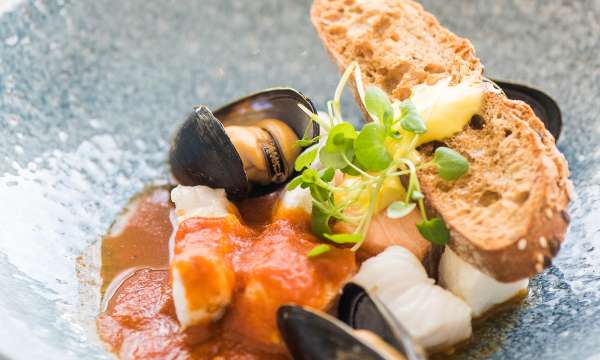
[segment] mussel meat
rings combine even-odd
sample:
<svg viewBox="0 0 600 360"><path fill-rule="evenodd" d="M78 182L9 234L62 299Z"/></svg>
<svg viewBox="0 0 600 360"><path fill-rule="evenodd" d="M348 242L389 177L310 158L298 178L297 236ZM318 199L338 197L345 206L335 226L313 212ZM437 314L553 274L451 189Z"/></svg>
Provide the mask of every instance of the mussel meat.
<svg viewBox="0 0 600 360"><path fill-rule="evenodd" d="M530 105L536 114L544 124L546 128L554 137L557 141L560 134L562 126L562 117L560 109L555 100L545 93L541 91L524 85L496 80L491 80L496 84L504 91L508 98L515 100L520 100Z"/></svg>
<svg viewBox="0 0 600 360"><path fill-rule="evenodd" d="M170 157L171 170L176 179L183 185L205 185L215 188L224 188L231 199L238 199L246 197L252 193L264 193L287 181L293 173L293 164L301 149L296 144L296 140L305 137L311 138L318 135L320 129L297 104L301 104L313 113L317 111L309 99L296 90L289 88L272 88L250 95L222 107L212 113L206 106L197 106L177 131L171 144Z"/></svg>

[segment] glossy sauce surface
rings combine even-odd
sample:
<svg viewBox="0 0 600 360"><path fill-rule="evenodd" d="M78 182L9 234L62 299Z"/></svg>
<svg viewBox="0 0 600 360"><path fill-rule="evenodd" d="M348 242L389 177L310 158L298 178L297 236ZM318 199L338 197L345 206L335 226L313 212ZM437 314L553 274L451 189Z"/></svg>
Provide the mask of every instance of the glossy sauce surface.
<svg viewBox="0 0 600 360"><path fill-rule="evenodd" d="M173 226L170 219L170 213L174 208L170 201L169 189L165 187L158 187L149 189L134 197L123 213L119 217L112 226L109 232L102 242L102 265L101 269L102 287L103 292L109 287L115 278L132 269L140 267L148 267L158 269L167 269L169 261L169 239L173 231Z"/></svg>
<svg viewBox="0 0 600 360"><path fill-rule="evenodd" d="M318 259L308 259L305 254L313 247L316 240L308 231L305 218L292 211L272 222L273 208L276 204L276 194L237 204L243 219L241 223L235 216L216 219L193 218L185 221L179 229L175 242L176 254L179 242L209 240L212 233L220 232L227 237L227 262L235 276L235 288L232 300L221 320L206 326L181 330L175 314L168 270L155 270L153 264L144 269L143 258L136 256L120 256L120 262L110 261L102 265L125 269L129 263L139 269L123 281L108 303L106 310L97 319L99 335L121 359L289 359L277 331L275 313L280 304L291 303L307 305L322 309L328 309L340 286L356 271L354 254L347 250L336 250ZM136 207L122 233L126 233L130 224L140 224L139 217L145 217L145 222L151 223L168 221L168 211L141 211L144 207ZM168 259L168 247L170 232L159 232L163 236L159 248L165 251L161 260ZM130 239L122 237L119 241L111 239L112 252L127 247ZM154 204L157 210L169 205L168 200ZM138 201L158 196L151 191ZM195 299L202 301L201 294L196 294ZM144 243L139 238L133 244ZM208 280L203 286L212 286Z"/></svg>

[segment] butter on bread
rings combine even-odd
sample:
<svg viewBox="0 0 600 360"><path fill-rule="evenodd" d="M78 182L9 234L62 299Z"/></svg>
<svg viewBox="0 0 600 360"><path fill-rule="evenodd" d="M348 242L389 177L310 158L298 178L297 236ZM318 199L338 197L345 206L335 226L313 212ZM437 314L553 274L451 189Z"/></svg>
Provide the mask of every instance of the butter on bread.
<svg viewBox="0 0 600 360"><path fill-rule="evenodd" d="M458 151L470 161L470 171L462 178L451 183L440 179L432 169L421 170L419 176L429 211L442 217L450 229L451 239L448 245L464 260L501 282L510 282L534 275L549 265L564 239L569 220L567 210L571 186L566 159L556 148L554 139L527 104L509 99L501 92L489 91L484 94L483 106L476 117L457 134L443 140L445 145ZM410 96L414 87L420 84L433 84L450 76L452 85L471 78L483 81L483 68L470 42L457 36L441 26L434 16L428 13L416 2L409 0L316 0L312 7L311 18L325 47L339 67L343 69L354 60L361 68L363 85L375 85L385 90L392 99L403 100ZM422 144L421 153L428 158L439 143Z"/></svg>

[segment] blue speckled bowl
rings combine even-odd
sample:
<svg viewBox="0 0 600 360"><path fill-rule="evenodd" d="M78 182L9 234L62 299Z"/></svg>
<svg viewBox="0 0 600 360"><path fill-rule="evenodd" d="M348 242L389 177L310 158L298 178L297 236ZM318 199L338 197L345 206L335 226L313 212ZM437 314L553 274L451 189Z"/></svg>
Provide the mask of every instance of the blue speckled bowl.
<svg viewBox="0 0 600 360"><path fill-rule="evenodd" d="M0 353L11 359L97 359L110 357L97 342L93 319L98 310L97 282L98 240L128 198L149 182L167 182L168 174L165 160L170 132L194 104L202 103L215 106L254 90L279 85L290 85L310 95L320 108L333 92L339 74L325 55L308 19L309 1L225 1L69 0L1 0L0 5L0 319ZM442 23L473 41L491 77L524 82L544 89L557 99L564 112L564 130L559 146L568 158L579 199L572 206L573 221L568 239L554 265L531 282L529 297L521 308L498 316L477 330L473 348L455 355L460 358L547 358L584 359L600 353L600 105L600 1L439 1L427 0L424 5L439 17Z"/></svg>

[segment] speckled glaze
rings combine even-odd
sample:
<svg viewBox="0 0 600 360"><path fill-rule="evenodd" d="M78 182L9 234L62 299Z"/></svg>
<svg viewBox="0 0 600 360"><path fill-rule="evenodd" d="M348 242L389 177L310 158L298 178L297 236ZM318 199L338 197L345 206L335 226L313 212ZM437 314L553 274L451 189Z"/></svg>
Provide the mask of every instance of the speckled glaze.
<svg viewBox="0 0 600 360"><path fill-rule="evenodd" d="M110 359L97 340L92 322L99 308L94 265L97 261L97 242L129 198L146 184L168 182L166 158L170 133L194 104L218 105L255 90L275 86L293 86L311 97L320 109L332 94L339 74L327 58L309 20L309 1L267 1L181 0L177 1L117 0L48 1L2 0L0 4L0 319L0 355L12 359ZM490 77L527 83L545 90L557 100L563 111L564 127L559 146L568 158L578 198L572 205L572 225L565 244L553 266L532 280L529 295L522 307L499 316L479 327L471 349L456 353L455 358L534 359L592 359L600 354L600 105L600 0L568 1L564 0L446 1L425 0L424 4L447 27L473 41Z"/></svg>

